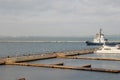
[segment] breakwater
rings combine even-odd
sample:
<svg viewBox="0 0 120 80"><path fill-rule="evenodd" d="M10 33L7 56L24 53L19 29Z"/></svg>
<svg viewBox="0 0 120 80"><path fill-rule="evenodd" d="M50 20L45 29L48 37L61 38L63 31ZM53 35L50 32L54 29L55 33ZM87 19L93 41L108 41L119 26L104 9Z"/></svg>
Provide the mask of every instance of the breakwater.
<svg viewBox="0 0 120 80"><path fill-rule="evenodd" d="M65 56L60 58L71 59L77 59L90 60L101 60L114 61L120 61L120 58L101 58L91 57L87 57L75 56Z"/></svg>
<svg viewBox="0 0 120 80"><path fill-rule="evenodd" d="M21 62L25 62L39 60L49 59L61 57L68 56L82 55L85 54L92 54L94 50L95 49L84 49L86 50L81 50L77 51L79 50L75 51L72 51L60 52L46 53L41 54L27 55L21 56L9 57L1 59L0 58L1 63L0 61L1 64L12 63Z"/></svg>
<svg viewBox="0 0 120 80"><path fill-rule="evenodd" d="M37 64L23 63L7 63L10 65L15 65L26 66L39 67L52 68L65 69L78 70L92 71L101 72L115 73L119 73L120 71L120 70L104 69L105 68L92 68L91 65L77 66L78 67L74 66L65 66L57 64Z"/></svg>
<svg viewBox="0 0 120 80"><path fill-rule="evenodd" d="M101 60L98 58L92 58L78 57L75 55L80 55L91 54L93 53L95 49L94 48L92 49L87 49L74 51L58 52L48 53L40 54L28 55L13 57L9 57L0 59L0 64L3 65L12 65L27 66L38 67L53 68L65 69L78 70L92 71L103 72L116 73L120 73L120 70L114 70L110 69L98 68L90 67L93 65L89 64L81 66L70 66L64 65L64 62L60 63L50 64L34 64L26 63L26 62L30 61L41 60L47 59L58 58L63 58L70 59L68 58L75 59L86 59ZM107 59L102 59L105 60ZM109 60L111 60L110 58ZM25 63L23 63L24 61Z"/></svg>

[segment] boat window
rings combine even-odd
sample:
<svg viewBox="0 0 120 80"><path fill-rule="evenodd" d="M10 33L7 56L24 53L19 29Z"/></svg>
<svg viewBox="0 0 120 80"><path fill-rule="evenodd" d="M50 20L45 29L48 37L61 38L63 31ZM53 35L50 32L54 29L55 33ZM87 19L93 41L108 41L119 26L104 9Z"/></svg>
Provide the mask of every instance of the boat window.
<svg viewBox="0 0 120 80"><path fill-rule="evenodd" d="M112 50L109 48L104 48L104 50Z"/></svg>

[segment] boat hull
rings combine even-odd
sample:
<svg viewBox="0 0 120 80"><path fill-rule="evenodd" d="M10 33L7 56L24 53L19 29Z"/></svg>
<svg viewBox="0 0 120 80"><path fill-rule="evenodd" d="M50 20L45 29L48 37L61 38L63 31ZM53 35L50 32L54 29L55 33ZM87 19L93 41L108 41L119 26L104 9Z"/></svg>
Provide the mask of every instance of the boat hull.
<svg viewBox="0 0 120 80"><path fill-rule="evenodd" d="M106 54L116 53L114 54L119 53L120 55L120 50L107 51L108 50L98 50L93 53L108 53Z"/></svg>
<svg viewBox="0 0 120 80"><path fill-rule="evenodd" d="M97 45L102 45L105 43L96 43L88 41L86 41L86 44L89 46L91 46L94 45L92 46ZM115 45L120 44L120 43L116 42L106 42L105 44L108 45Z"/></svg>

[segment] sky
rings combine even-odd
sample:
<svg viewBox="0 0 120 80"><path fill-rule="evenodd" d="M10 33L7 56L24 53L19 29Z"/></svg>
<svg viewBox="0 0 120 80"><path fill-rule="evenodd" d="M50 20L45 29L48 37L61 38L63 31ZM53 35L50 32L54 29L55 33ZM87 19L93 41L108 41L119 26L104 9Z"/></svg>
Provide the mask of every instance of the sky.
<svg viewBox="0 0 120 80"><path fill-rule="evenodd" d="M101 27L105 35L120 35L120 0L0 0L0 36L50 36L54 37L58 36L65 36L76 37L85 36L94 35L98 32Z"/></svg>

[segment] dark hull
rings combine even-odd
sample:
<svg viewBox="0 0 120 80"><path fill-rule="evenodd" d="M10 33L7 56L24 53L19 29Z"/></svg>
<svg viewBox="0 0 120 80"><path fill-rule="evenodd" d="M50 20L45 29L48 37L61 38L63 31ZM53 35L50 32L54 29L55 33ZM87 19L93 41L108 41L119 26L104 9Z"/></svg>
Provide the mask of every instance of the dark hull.
<svg viewBox="0 0 120 80"><path fill-rule="evenodd" d="M97 45L102 45L105 43L96 43L88 41L86 41L86 44L91 46L94 45L92 46ZM119 42L106 42L105 44L108 45L115 45L120 44Z"/></svg>

